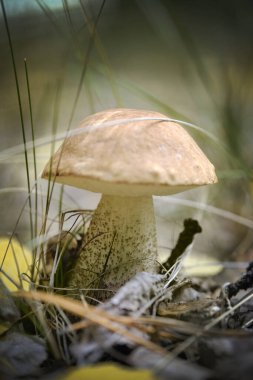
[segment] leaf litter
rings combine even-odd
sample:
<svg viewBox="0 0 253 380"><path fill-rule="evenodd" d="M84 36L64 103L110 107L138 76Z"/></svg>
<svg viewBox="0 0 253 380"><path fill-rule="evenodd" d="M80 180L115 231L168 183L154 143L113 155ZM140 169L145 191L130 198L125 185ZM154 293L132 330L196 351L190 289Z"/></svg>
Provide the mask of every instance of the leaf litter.
<svg viewBox="0 0 253 380"><path fill-rule="evenodd" d="M238 360L242 363L244 372L253 370L247 355L253 351L253 339L252 332L253 318L252 263L248 267L245 273L233 284L226 284L222 287L211 280L189 279L180 277L181 259L188 244L191 244L194 234L200 232L200 228L189 228L189 220L184 223L184 229L181 233L175 246L171 260L176 268L176 276L163 265L160 274L139 273L118 290L115 295L110 294L105 302L90 302L80 291L76 293L80 299L68 297L68 290L63 288L55 289L48 286L39 286L31 291L21 290L12 294L1 284L0 322L3 327L0 339L1 363L0 371L3 378L10 376L27 379L32 376L48 378L53 374L57 376L70 365L85 366L111 362L137 369L149 369L157 379L224 379L239 378ZM65 243L67 234L63 233L50 241L49 249L57 251L57 246L72 250L79 245ZM58 348L58 355L50 346L46 330L50 330L51 337ZM26 361L19 372L15 373L19 361ZM36 318L39 309L42 318ZM243 373L244 379L249 376Z"/></svg>

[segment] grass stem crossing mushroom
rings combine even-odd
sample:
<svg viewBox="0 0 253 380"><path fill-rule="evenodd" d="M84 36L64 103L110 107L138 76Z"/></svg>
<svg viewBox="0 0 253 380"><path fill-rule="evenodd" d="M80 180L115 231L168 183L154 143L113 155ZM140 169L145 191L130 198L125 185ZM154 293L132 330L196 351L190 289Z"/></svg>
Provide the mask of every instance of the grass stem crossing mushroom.
<svg viewBox="0 0 253 380"><path fill-rule="evenodd" d="M157 270L157 254L156 231L152 195L169 195L195 187L217 182L214 167L184 128L177 123L166 120L166 116L152 111L129 109L112 109L89 116L80 123L80 133L67 138L46 166L42 174L44 178L54 177L57 182L101 193L102 197L86 233L82 251L71 274L69 285L80 288L94 288L101 286L117 289L139 271L148 271L154 274Z"/></svg>

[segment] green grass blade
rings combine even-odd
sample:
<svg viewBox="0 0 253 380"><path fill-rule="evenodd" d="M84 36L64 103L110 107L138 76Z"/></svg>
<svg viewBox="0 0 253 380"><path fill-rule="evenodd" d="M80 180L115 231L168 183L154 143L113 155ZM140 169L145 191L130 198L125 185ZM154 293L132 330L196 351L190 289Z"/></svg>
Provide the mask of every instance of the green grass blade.
<svg viewBox="0 0 253 380"><path fill-rule="evenodd" d="M33 115L32 108L31 95L30 88L28 70L27 61L28 60L24 59L25 71L26 76L26 80L28 96L29 108L30 118L31 128L32 140L33 148L32 146L33 156L34 175L35 183L35 211L34 232L34 236L37 236L38 228L38 222L37 218L38 210L38 194L37 177L38 179L37 172L36 156L35 139L34 128Z"/></svg>
<svg viewBox="0 0 253 380"><path fill-rule="evenodd" d="M84 80L87 71L89 59L91 54L94 43L96 29L104 8L106 0L103 0L93 25L91 36L88 43L87 50L85 55L85 59L82 70L78 85L76 95L73 104L72 110L70 116L67 130L69 130L73 119L76 108L80 95ZM80 1L81 6L82 6L82 2Z"/></svg>

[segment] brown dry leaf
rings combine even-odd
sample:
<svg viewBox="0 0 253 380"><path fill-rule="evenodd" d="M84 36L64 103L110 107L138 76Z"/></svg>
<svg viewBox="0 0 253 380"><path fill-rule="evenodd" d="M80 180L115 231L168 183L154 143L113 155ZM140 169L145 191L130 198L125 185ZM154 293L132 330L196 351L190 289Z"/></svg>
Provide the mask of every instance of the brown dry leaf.
<svg viewBox="0 0 253 380"><path fill-rule="evenodd" d="M179 316L179 315L194 311L201 310L209 306L213 303L213 301L209 299L202 299L200 300L196 300L180 303L161 303L158 308L157 313L160 316Z"/></svg>

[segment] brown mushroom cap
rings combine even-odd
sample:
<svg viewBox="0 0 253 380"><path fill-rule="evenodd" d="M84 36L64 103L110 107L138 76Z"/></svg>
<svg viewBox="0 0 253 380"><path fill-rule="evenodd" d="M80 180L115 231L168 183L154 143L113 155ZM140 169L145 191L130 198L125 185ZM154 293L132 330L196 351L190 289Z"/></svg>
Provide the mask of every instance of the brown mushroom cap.
<svg viewBox="0 0 253 380"><path fill-rule="evenodd" d="M48 178L51 166L51 175L57 182L97 192L114 195L131 195L135 196L152 195L163 195L177 193L193 187L209 184L217 182L214 167L192 138L181 125L174 122L161 120L131 120L138 118L167 118L158 112L130 109L113 109L94 114L86 118L81 122L80 127L87 127L81 133L68 137L52 158L52 163L48 162L42 174L42 178Z"/></svg>

